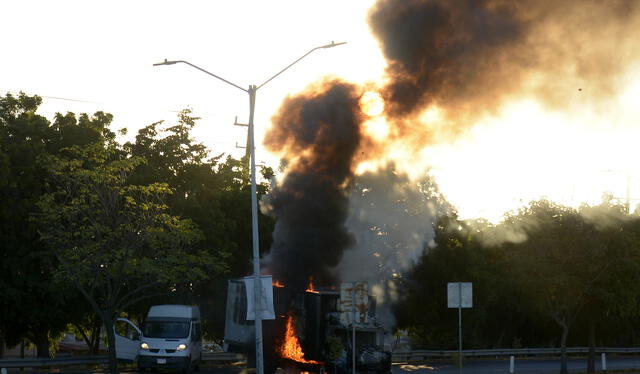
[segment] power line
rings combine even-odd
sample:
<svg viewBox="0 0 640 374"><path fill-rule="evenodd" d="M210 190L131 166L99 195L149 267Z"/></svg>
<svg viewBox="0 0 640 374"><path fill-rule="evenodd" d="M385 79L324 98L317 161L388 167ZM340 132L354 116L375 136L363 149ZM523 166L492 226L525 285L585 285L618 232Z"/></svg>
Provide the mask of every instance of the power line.
<svg viewBox="0 0 640 374"><path fill-rule="evenodd" d="M36 95L43 98L58 100L77 102L95 104L104 105L103 103L92 101L87 100L75 99L61 97L55 96L39 95L35 94ZM15 91L1 90L0 90L6 94L11 94L15 95L16 93ZM23 91L18 91L23 93L25 92ZM29 94L29 95L33 95L34 94Z"/></svg>
<svg viewBox="0 0 640 374"><path fill-rule="evenodd" d="M50 96L46 95L32 94L22 91L22 90L18 91L0 90L1 93L8 94L16 95L20 93L24 93L28 95L37 96L48 99L75 102L90 104L101 105L109 105L103 102L99 102L88 100L68 98L57 96ZM206 143L213 144L219 144L230 145L235 143L229 141L210 141ZM198 116L202 115L211 116L215 116L214 114L208 113L192 113ZM163 110L164 112L175 113L180 113L182 110ZM116 103L111 105L117 105ZM264 161L261 162L264 163Z"/></svg>
<svg viewBox="0 0 640 374"><path fill-rule="evenodd" d="M25 92L21 90L19 91L0 90L2 93L16 95L22 93L33 96L38 96L42 98L57 100L75 102L90 104L116 107L122 105L122 103L113 103L100 102L82 99L69 98L58 96L52 96L36 94ZM212 117L217 115L212 113L206 112L193 113L199 115L211 116ZM164 109L163 112L175 113L179 113L183 110L172 110Z"/></svg>

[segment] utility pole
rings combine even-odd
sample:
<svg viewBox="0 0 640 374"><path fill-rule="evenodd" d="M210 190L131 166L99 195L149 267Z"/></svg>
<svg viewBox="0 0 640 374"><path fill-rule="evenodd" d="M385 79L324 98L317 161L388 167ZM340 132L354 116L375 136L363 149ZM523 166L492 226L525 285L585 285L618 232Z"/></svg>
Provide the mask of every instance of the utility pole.
<svg viewBox="0 0 640 374"><path fill-rule="evenodd" d="M319 49L323 49L332 48L339 45L346 44L345 42L336 43L332 42L329 44L313 48L296 60L258 86L252 84L246 89L193 64L183 60L166 61L159 63L153 64L154 66L167 65L172 65L178 63L184 63L245 92L249 94L249 105L250 111L249 115L247 147L247 154L250 155L251 179L252 226L252 247L254 286L255 330L256 364L256 369L258 374L264 374L262 330L262 312L261 308L262 290L260 276L260 267L257 204L257 198L255 156L254 127L254 119L256 95L257 90L265 85L311 53Z"/></svg>
<svg viewBox="0 0 640 374"><path fill-rule="evenodd" d="M352 307L353 311L352 328L352 362L353 374L356 374L356 291L355 293L356 286L356 282L353 282L352 289Z"/></svg>

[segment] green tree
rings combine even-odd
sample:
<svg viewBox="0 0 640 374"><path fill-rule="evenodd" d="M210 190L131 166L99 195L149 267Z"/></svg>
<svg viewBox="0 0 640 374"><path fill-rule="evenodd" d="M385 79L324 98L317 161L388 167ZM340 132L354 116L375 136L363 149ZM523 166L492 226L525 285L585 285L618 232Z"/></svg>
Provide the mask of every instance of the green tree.
<svg viewBox="0 0 640 374"><path fill-rule="evenodd" d="M20 94L16 97L9 94L0 98L0 202L0 298L0 338L11 346L26 338L36 345L38 356L49 357L49 340L63 331L68 321L68 313L74 306L67 300L76 296L71 292L64 292L68 285L52 276L58 263L39 239L36 225L29 219L37 209L35 204L45 190L43 182L46 173L38 160L50 152L56 152L59 145L55 131L47 119L35 113L41 101L39 97Z"/></svg>
<svg viewBox="0 0 640 374"><path fill-rule="evenodd" d="M545 200L531 203L507 219L505 224L510 225L522 235L523 241L505 244L505 250L509 253L513 271L513 278L532 302L529 306L540 313L551 317L561 328L560 342L561 354L561 373L567 373L567 340L572 327L585 307L594 296L603 290L602 285L616 260L607 236L602 234L575 209L559 205Z"/></svg>
<svg viewBox="0 0 640 374"><path fill-rule="evenodd" d="M454 212L437 218L434 241L425 247L425 252L419 262L400 284L403 297L396 307L399 327L408 329L419 346L434 349L453 349L457 347L457 334L458 324L457 311L447 308L447 282L473 282L474 305L472 310L463 310L463 340L465 348L503 347L512 344L521 333L523 327L531 322L528 315L514 313L518 308L518 295L506 275L505 258L500 249L485 244L483 236L490 227L481 228L481 223L459 221Z"/></svg>
<svg viewBox="0 0 640 374"><path fill-rule="evenodd" d="M599 249L608 265L606 270L586 293L586 304L576 321L580 336L586 336L589 348L587 372L595 372L595 360L596 332L606 338L607 332L613 330L615 340L610 343L617 345L633 345L633 341L628 339L628 331L634 331L635 319L640 313L640 307L637 296L640 292L640 245L637 216L630 216L623 205L615 204L610 200L605 199L599 206L583 206L579 210L585 221L593 227L592 242L602 245Z"/></svg>
<svg viewBox="0 0 640 374"><path fill-rule="evenodd" d="M141 158L128 156L117 148L115 143L108 140L104 143L99 142L83 147L68 147L65 157L48 157L50 192L42 196L38 204L41 210L37 220L42 239L54 253L60 265L60 275L74 284L101 318L108 336L110 373L117 373L113 321L119 312L140 300L169 289L175 289L179 283L190 283L206 277L206 270L220 271L225 265L194 247L201 234L192 221L169 215L164 199L172 192L166 184L157 183L146 185L129 184L126 179L134 168L145 161Z"/></svg>
<svg viewBox="0 0 640 374"><path fill-rule="evenodd" d="M172 298L181 302L199 303L205 322L205 331L210 338L221 337L225 315L225 296L228 277L240 277L251 273L252 234L251 229L251 195L248 159L239 160L221 155L210 157L205 147L191 138L190 133L199 118L192 116L189 110L179 112L177 123L166 125L162 122L153 123L139 130L134 142L125 144L125 150L133 156L145 158L146 162L137 166L130 175L130 182L138 184L145 184L161 182L167 183L175 192L166 201L173 213L189 218L199 227L203 234L201 245L212 257L226 261L229 273L212 273L206 280L197 283L187 292ZM259 214L260 246L264 251L270 247L273 218ZM267 192L268 186L265 182L257 185L259 197ZM272 177L274 171L267 167L261 169L266 180Z"/></svg>

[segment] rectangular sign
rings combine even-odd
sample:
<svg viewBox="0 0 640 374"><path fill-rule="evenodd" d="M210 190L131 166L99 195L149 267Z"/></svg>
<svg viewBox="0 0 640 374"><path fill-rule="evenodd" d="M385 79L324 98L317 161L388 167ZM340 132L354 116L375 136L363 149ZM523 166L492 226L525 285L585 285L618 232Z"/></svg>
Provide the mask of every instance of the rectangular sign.
<svg viewBox="0 0 640 374"><path fill-rule="evenodd" d="M368 289L368 282L354 282L352 283L341 283L340 296L338 307L338 311L340 312L340 319L343 324L347 325L351 324L355 317L356 323L368 323L368 308L369 304ZM355 297L355 306L354 303L354 295Z"/></svg>
<svg viewBox="0 0 640 374"><path fill-rule="evenodd" d="M260 276L261 286L261 298L257 309L261 311L262 320L271 320L275 319L274 307L273 304L273 293L272 276ZM255 277L245 277L243 280L246 288L247 304L247 320L255 320L255 300L254 291Z"/></svg>
<svg viewBox="0 0 640 374"><path fill-rule="evenodd" d="M449 282L447 285L447 303L448 308L472 308L473 304L472 289L472 282Z"/></svg>

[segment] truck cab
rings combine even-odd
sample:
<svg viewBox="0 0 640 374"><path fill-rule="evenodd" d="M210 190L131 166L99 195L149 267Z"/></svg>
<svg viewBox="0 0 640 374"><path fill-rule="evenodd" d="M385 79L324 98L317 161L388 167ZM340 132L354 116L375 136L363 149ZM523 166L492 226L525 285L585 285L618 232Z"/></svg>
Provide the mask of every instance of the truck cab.
<svg viewBox="0 0 640 374"><path fill-rule="evenodd" d="M193 368L198 369L201 360L202 340L200 313L198 306L176 305L157 305L151 307L144 321L142 328L138 328L133 322L123 318L118 319L115 326L116 338L116 355L119 360L135 361L141 371L148 369L177 369L183 372L190 372Z"/></svg>

